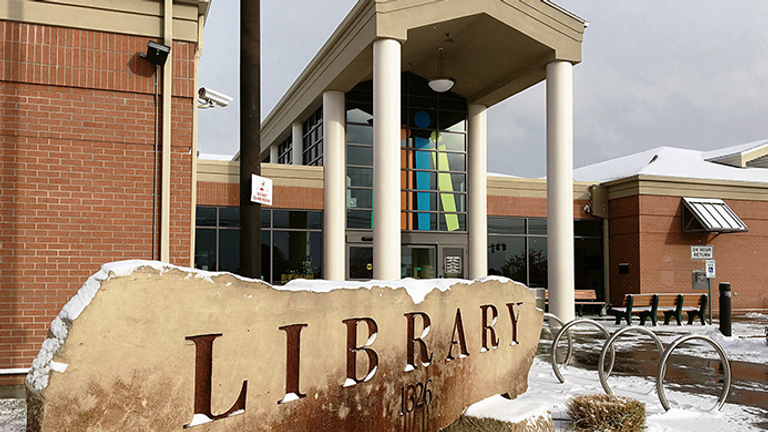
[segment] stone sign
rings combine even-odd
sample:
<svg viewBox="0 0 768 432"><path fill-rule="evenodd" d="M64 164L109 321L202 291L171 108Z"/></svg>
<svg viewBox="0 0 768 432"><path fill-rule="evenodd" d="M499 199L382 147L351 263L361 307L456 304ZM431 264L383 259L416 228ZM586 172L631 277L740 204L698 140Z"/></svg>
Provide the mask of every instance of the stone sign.
<svg viewBox="0 0 768 432"><path fill-rule="evenodd" d="M27 379L28 431L243 431L260 430L283 431L434 431L450 425L471 404L492 395L507 393L513 397L527 391L527 377L537 346L544 313L535 308L534 298L522 284L494 279L479 281L405 281L386 284L318 281L298 281L277 289L259 281L246 281L229 274L213 274L148 262L114 263L91 277L55 320Z"/></svg>

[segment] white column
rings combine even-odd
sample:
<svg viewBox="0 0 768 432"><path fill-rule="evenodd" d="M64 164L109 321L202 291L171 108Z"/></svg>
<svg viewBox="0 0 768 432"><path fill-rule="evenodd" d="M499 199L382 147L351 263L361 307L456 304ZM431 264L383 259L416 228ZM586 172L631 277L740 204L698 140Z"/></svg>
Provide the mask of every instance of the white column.
<svg viewBox="0 0 768 432"><path fill-rule="evenodd" d="M303 165L303 126L302 122L297 121L292 124L292 151L293 165Z"/></svg>
<svg viewBox="0 0 768 432"><path fill-rule="evenodd" d="M373 169L374 183L373 226L374 230L373 265L373 278L381 280L399 280L401 276L401 222L400 175L401 85L401 44L395 39L379 39L373 43L373 78L374 142Z"/></svg>
<svg viewBox="0 0 768 432"><path fill-rule="evenodd" d="M487 260L488 249L487 234L487 130L486 107L481 105L469 105L468 110L468 224L469 250L469 279L481 278L487 276L488 265Z"/></svg>
<svg viewBox="0 0 768 432"><path fill-rule="evenodd" d="M574 319L574 288L575 282L574 265L573 196L573 92L572 63L565 61L555 61L547 65L547 217L548 237L548 282L550 311L566 322Z"/></svg>
<svg viewBox="0 0 768 432"><path fill-rule="evenodd" d="M274 164L278 163L278 153L279 147L278 149L278 144L274 144L270 146L270 160L269 162Z"/></svg>
<svg viewBox="0 0 768 432"><path fill-rule="evenodd" d="M345 124L345 93L338 91L325 91L323 95L323 131L324 201L323 224L323 279L328 280L345 281L345 261L346 197Z"/></svg>

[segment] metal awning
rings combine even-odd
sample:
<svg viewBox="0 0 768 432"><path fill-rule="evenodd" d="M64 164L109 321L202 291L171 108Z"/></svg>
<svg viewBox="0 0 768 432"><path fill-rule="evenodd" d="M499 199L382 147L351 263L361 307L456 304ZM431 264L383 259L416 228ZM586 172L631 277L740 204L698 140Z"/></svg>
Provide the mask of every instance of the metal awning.
<svg viewBox="0 0 768 432"><path fill-rule="evenodd" d="M744 223L723 200L719 199L689 198L683 197L683 212L682 219L684 232L715 232L719 233L748 231L748 227Z"/></svg>

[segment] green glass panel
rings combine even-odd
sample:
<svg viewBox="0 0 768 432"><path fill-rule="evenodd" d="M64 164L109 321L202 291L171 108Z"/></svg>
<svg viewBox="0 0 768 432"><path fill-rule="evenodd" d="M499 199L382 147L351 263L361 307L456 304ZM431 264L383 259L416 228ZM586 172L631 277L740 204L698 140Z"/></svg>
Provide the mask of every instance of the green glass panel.
<svg viewBox="0 0 768 432"><path fill-rule="evenodd" d="M458 151L463 152L466 150L465 143L465 135L456 133L440 132L440 138L439 143L441 146L445 146L444 150L454 151Z"/></svg>
<svg viewBox="0 0 768 432"><path fill-rule="evenodd" d="M353 208L372 209L373 203L373 191L370 189L348 189L347 204L347 208Z"/></svg>
<svg viewBox="0 0 768 432"><path fill-rule="evenodd" d="M228 207L219 208L219 226L226 227L239 227L239 213L240 209L235 207L236 208Z"/></svg>
<svg viewBox="0 0 768 432"><path fill-rule="evenodd" d="M519 218L499 216L488 216L488 232L494 234L516 234L525 235L525 218Z"/></svg>
<svg viewBox="0 0 768 432"><path fill-rule="evenodd" d="M235 273L239 273L239 230L235 229L227 229L223 230L219 230L219 271L223 271Z"/></svg>
<svg viewBox="0 0 768 432"><path fill-rule="evenodd" d="M373 170L370 168L361 168L347 167L348 186L373 187Z"/></svg>
<svg viewBox="0 0 768 432"><path fill-rule="evenodd" d="M216 226L216 207L197 207L196 212L196 226Z"/></svg>
<svg viewBox="0 0 768 432"><path fill-rule="evenodd" d="M547 220L543 218L529 218L528 221L529 234L536 235L547 235Z"/></svg>
<svg viewBox="0 0 768 432"><path fill-rule="evenodd" d="M356 125L350 124L347 127L347 133L346 137L347 143L358 144L373 145L373 126Z"/></svg>
<svg viewBox="0 0 768 432"><path fill-rule="evenodd" d="M197 228L195 234L196 234L195 243L195 268L210 271L216 271L216 229L203 229Z"/></svg>
<svg viewBox="0 0 768 432"><path fill-rule="evenodd" d="M523 237L509 237L489 236L488 241L488 263L489 269L488 274L493 275L504 276L527 285L526 239Z"/></svg>
<svg viewBox="0 0 768 432"><path fill-rule="evenodd" d="M441 193L440 206L440 211L457 212L466 212L466 195L462 194L451 194ZM448 206L447 206L443 203L448 203Z"/></svg>
<svg viewBox="0 0 768 432"><path fill-rule="evenodd" d="M366 147L347 145L347 165L355 165L372 166L373 162L373 147Z"/></svg>
<svg viewBox="0 0 768 432"><path fill-rule="evenodd" d="M372 210L347 210L347 228L352 229L373 229L372 218Z"/></svg>
<svg viewBox="0 0 768 432"><path fill-rule="evenodd" d="M466 131L466 116L465 112L461 112L439 111L439 119L438 128L442 130L447 130L451 131L464 132Z"/></svg>
<svg viewBox="0 0 768 432"><path fill-rule="evenodd" d="M547 287L547 269L548 265L547 254L547 238L540 238L530 237L529 240L529 286L532 287Z"/></svg>
<svg viewBox="0 0 768 432"><path fill-rule="evenodd" d="M446 231L450 232L457 231L466 231L466 214L445 213L441 213L440 220L440 231Z"/></svg>

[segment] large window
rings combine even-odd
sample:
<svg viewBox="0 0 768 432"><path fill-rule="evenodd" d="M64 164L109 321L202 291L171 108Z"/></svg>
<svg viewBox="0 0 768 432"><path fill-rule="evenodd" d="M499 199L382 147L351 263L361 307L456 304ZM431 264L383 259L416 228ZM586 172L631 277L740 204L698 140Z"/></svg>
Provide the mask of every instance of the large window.
<svg viewBox="0 0 768 432"><path fill-rule="evenodd" d="M295 278L314 279L321 278L322 240L322 213L318 211L308 211L269 209L262 209L261 244L262 279L273 284L282 284ZM239 209L227 207L198 207L196 223L195 267L203 270L239 272Z"/></svg>
<svg viewBox="0 0 768 432"><path fill-rule="evenodd" d="M547 243L547 220L542 218L525 218L488 216L488 262L490 275L502 275L525 284L530 287L547 287L548 256ZM574 223L575 271L576 289L594 289L599 299L603 299L603 249L602 222L598 220L576 220Z"/></svg>
<svg viewBox="0 0 768 432"><path fill-rule="evenodd" d="M401 184L402 230L415 231L466 231L466 100L450 92L439 94L431 90L424 79L409 72L402 75ZM373 131L372 82L368 81L358 85L347 94L347 224L350 229L372 229L373 178Z"/></svg>
<svg viewBox="0 0 768 432"><path fill-rule="evenodd" d="M224 271L238 273L239 269L239 208L198 207L196 219L195 268L212 271Z"/></svg>
<svg viewBox="0 0 768 432"><path fill-rule="evenodd" d="M322 166L323 148L323 130L322 105L303 122L303 165L312 166Z"/></svg>
<svg viewBox="0 0 768 432"><path fill-rule="evenodd" d="M278 158L277 163L282 164L292 164L293 160L292 149L293 151L292 142L292 136L290 135L278 145Z"/></svg>

